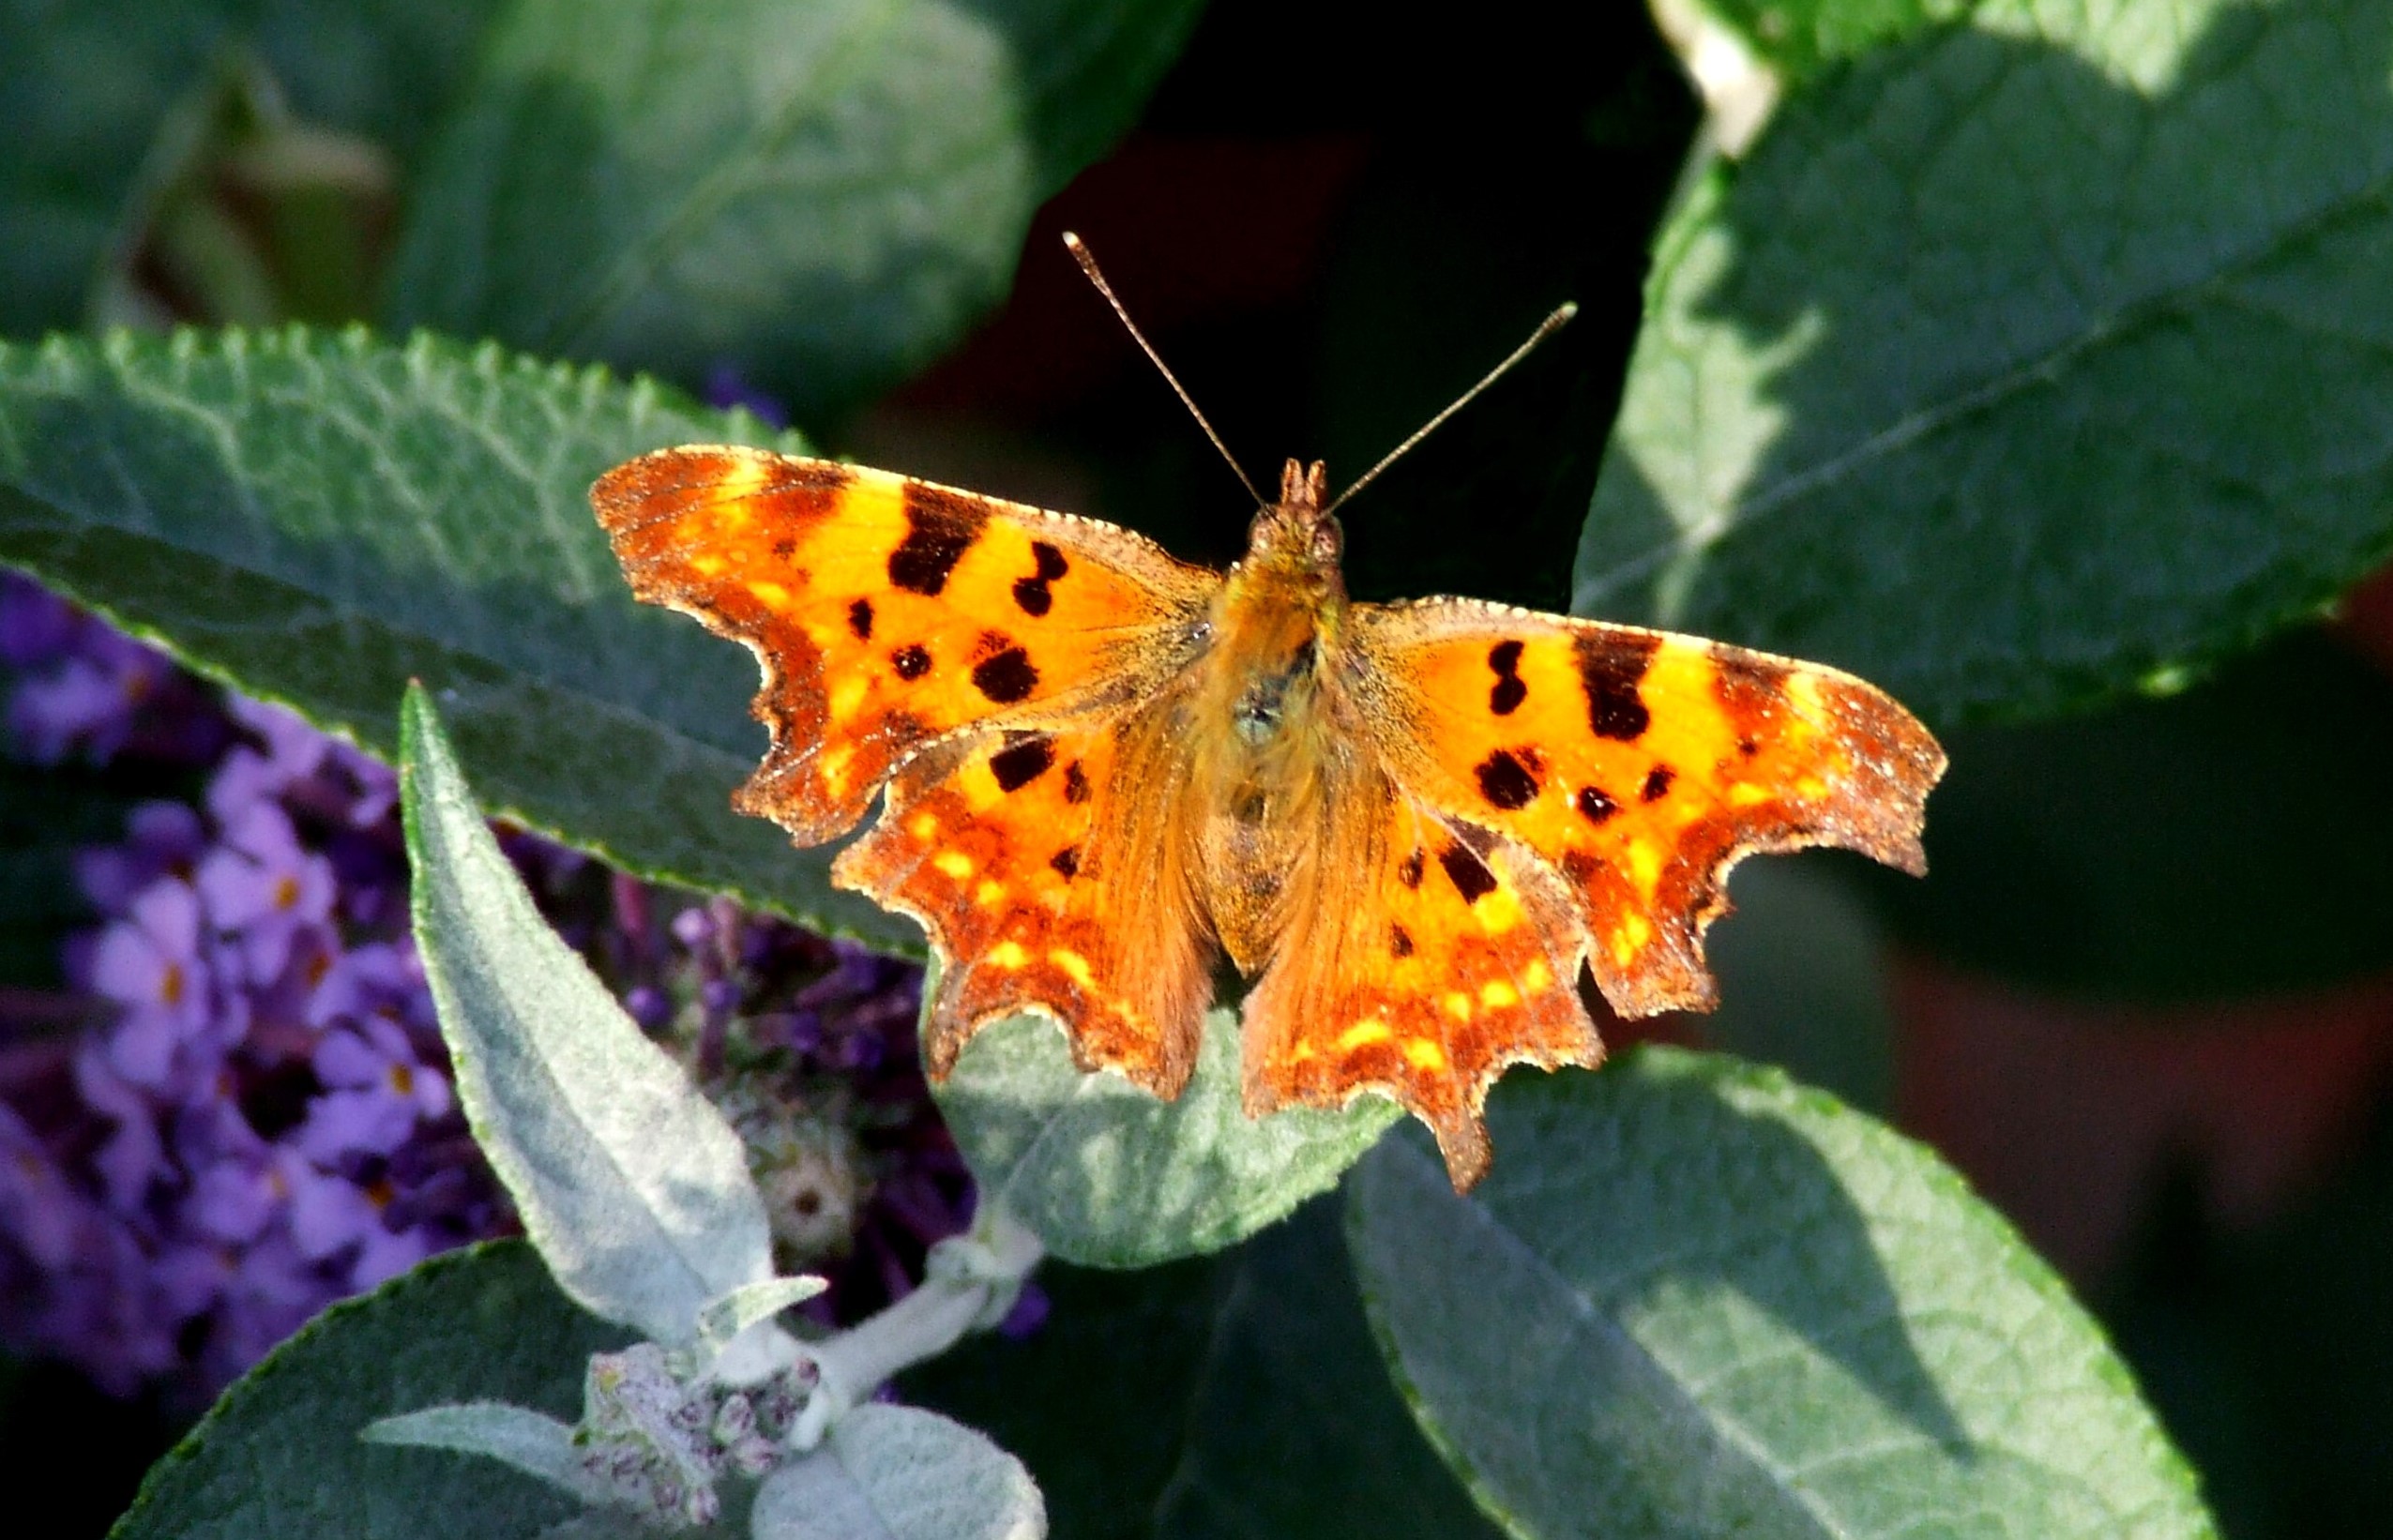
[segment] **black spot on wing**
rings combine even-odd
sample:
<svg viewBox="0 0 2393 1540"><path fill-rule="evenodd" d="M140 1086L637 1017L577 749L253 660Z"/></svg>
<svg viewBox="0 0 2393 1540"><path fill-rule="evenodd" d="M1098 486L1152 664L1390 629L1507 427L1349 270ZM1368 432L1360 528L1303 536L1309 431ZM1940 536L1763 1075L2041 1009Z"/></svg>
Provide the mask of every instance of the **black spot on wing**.
<svg viewBox="0 0 2393 1540"><path fill-rule="evenodd" d="M1408 888L1417 888L1422 879L1424 871L1424 853L1416 848L1400 866L1398 874L1401 883Z"/></svg>
<svg viewBox="0 0 2393 1540"><path fill-rule="evenodd" d="M1086 802L1091 794L1091 787L1080 761L1074 761L1067 766L1065 774L1065 795L1067 802L1075 805Z"/></svg>
<svg viewBox="0 0 2393 1540"><path fill-rule="evenodd" d="M1666 764L1657 764L1648 774L1642 786L1640 794L1642 802L1652 803L1667 794L1675 778L1675 769Z"/></svg>
<svg viewBox="0 0 2393 1540"><path fill-rule="evenodd" d="M989 762L992 775L1003 792L1012 793L1037 779L1052 767L1054 758L1052 741L1044 735L1033 735L1013 744L992 756Z"/></svg>
<svg viewBox="0 0 2393 1540"><path fill-rule="evenodd" d="M1589 725L1598 736L1617 741L1633 741L1643 735L1650 724L1650 714L1637 688L1659 645L1659 638L1631 635L1582 633L1574 639L1574 651L1587 702Z"/></svg>
<svg viewBox="0 0 2393 1540"><path fill-rule="evenodd" d="M932 660L927 650L919 644L909 644L891 653L891 666L901 680L914 681L931 671Z"/></svg>
<svg viewBox="0 0 2393 1540"><path fill-rule="evenodd" d="M1412 956L1416 950L1414 940L1401 924L1391 924L1390 950L1393 957L1401 959Z"/></svg>
<svg viewBox="0 0 2393 1540"><path fill-rule="evenodd" d="M1438 857L1441 866L1466 903L1473 903L1499 886L1497 880L1478 856L1459 842L1444 847Z"/></svg>
<svg viewBox="0 0 2393 1540"><path fill-rule="evenodd" d="M1080 864L1080 853L1077 847L1067 847L1056 852L1051 858L1049 864L1051 868L1068 881L1077 875Z"/></svg>
<svg viewBox="0 0 2393 1540"><path fill-rule="evenodd" d="M1599 825L1618 812L1618 806L1613 799L1599 789L1593 786L1582 787L1574 801L1578 810L1590 823Z"/></svg>
<svg viewBox="0 0 2393 1540"><path fill-rule="evenodd" d="M907 534L887 559L889 580L902 589L928 596L939 595L961 557L978 540L989 516L981 499L909 480L905 485L903 511L910 526Z"/></svg>
<svg viewBox="0 0 2393 1540"><path fill-rule="evenodd" d="M1031 546L1035 567L1033 575L1015 581L1011 591L1016 603L1024 612L1035 617L1045 616L1053 608L1053 596L1049 584L1069 572L1068 564L1059 549L1049 542L1034 541Z"/></svg>
<svg viewBox="0 0 2393 1540"><path fill-rule="evenodd" d="M1509 750L1498 749L1475 768L1483 797L1494 807L1507 810L1518 809L1535 799L1540 790L1538 781L1521 759Z"/></svg>
<svg viewBox="0 0 2393 1540"><path fill-rule="evenodd" d="M1519 640L1506 640L1492 647L1488 658L1489 666L1497 677L1491 688L1490 708L1494 715L1503 716L1511 715L1526 699L1527 687L1517 672L1524 643Z"/></svg>
<svg viewBox="0 0 2393 1540"><path fill-rule="evenodd" d="M984 657L974 667L971 677L976 687L991 702L1001 704L1017 702L1029 697L1037 686L1038 675L1026 652L1018 645L1009 645Z"/></svg>
<svg viewBox="0 0 2393 1540"><path fill-rule="evenodd" d="M851 604L848 611L848 622L852 634L859 641L869 641L872 633L874 615L873 608L869 598L859 597Z"/></svg>

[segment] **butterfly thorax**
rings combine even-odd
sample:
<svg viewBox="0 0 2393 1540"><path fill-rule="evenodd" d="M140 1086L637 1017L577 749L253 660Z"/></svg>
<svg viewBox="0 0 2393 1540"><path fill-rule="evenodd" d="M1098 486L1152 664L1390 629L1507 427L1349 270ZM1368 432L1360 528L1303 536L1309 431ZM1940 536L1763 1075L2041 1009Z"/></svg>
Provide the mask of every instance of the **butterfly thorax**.
<svg viewBox="0 0 2393 1540"><path fill-rule="evenodd" d="M1249 550L1216 595L1210 614L1211 642L1194 682L1189 736L1194 752L1189 794L1200 805L1200 865L1215 931L1234 962L1250 974L1262 963L1280 924L1277 908L1291 860L1322 810L1324 755L1336 741L1333 693L1325 687L1325 665L1335 653L1347 602L1339 565L1339 526L1322 513L1324 468L1292 461L1286 466L1280 501L1255 517Z"/></svg>

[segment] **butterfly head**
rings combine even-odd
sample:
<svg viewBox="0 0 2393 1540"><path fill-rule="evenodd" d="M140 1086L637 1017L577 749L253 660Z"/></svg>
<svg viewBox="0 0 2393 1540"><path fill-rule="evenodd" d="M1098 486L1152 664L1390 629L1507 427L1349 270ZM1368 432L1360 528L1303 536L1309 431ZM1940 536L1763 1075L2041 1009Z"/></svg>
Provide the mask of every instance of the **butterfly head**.
<svg viewBox="0 0 2393 1540"><path fill-rule="evenodd" d="M1250 570L1281 572L1292 576L1314 571L1335 581L1342 553L1342 534L1338 521L1325 511L1325 464L1290 460L1285 463L1279 502L1260 509L1251 525L1249 550L1242 566Z"/></svg>

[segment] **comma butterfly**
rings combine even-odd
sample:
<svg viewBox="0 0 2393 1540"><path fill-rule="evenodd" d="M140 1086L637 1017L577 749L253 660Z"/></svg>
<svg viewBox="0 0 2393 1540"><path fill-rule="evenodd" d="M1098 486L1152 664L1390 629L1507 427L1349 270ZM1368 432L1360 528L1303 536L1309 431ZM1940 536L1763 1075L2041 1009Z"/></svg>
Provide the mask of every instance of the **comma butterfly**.
<svg viewBox="0 0 2393 1540"><path fill-rule="evenodd" d="M1446 596L1385 606L1348 600L1323 465L1286 464L1279 497L1254 517L1248 554L1225 574L1180 562L1132 531L873 470L741 447L695 445L645 454L600 476L591 498L637 596L687 612L757 654L765 681L754 705L773 745L734 803L812 846L846 833L882 798L875 825L837 857L833 879L923 923L944 966L925 1035L930 1073L943 1078L980 1025L1029 1008L1061 1019L1083 1069L1113 1068L1166 1099L1189 1080L1220 950L1252 984L1244 1001L1244 1100L1250 1114L1385 1093L1432 1127L1458 1190L1483 1175L1492 1155L1480 1111L1489 1084L1511 1063L1594 1065L1603 1052L1589 1007L1598 993L1625 1018L1714 1004L1701 935L1725 907L1725 870L1745 854L1829 843L1920 873L1922 805L1946 759L1923 725L1870 684L1833 670L1698 639ZM1068 240L1109 301L1121 308L1077 242Z"/></svg>

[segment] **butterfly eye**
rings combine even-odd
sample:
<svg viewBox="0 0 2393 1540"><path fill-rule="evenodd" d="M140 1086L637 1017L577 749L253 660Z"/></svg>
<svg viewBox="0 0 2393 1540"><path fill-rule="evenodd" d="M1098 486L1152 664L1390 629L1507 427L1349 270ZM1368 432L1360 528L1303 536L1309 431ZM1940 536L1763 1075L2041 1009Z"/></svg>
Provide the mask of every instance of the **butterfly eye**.
<svg viewBox="0 0 2393 1540"><path fill-rule="evenodd" d="M1312 553L1316 560L1324 562L1336 562L1340 558L1342 551L1342 536L1339 525L1333 521L1325 519L1314 526L1312 534Z"/></svg>

